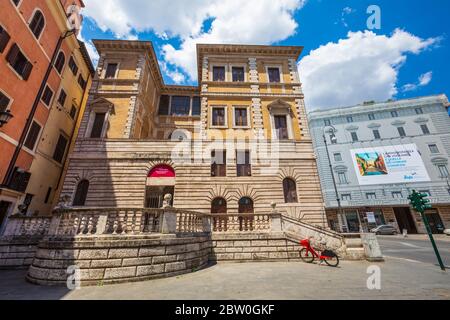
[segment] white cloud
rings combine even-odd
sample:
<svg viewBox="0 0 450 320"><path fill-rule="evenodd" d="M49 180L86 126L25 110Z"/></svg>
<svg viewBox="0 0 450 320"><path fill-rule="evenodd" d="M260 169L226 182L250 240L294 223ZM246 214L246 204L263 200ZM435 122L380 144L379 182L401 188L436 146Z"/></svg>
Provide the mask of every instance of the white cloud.
<svg viewBox="0 0 450 320"><path fill-rule="evenodd" d="M176 84L181 84L185 82L186 80L186 78L184 74L175 69L176 70L171 70L167 65L165 62L160 62L159 64L163 73L164 74L171 78L175 83Z"/></svg>
<svg viewBox="0 0 450 320"><path fill-rule="evenodd" d="M421 75L419 78L419 85L421 86L425 86L429 84L431 82L432 78L432 71L430 71L426 73Z"/></svg>
<svg viewBox="0 0 450 320"><path fill-rule="evenodd" d="M402 91L405 92L417 90L420 87L422 87L427 85L431 82L432 78L432 71L430 71L426 73L419 76L417 85L413 83L411 84L407 84L402 87Z"/></svg>
<svg viewBox="0 0 450 320"><path fill-rule="evenodd" d="M83 13L94 20L103 31L110 30L119 38L126 38L143 31L154 31L162 40L178 37L180 41L179 47L169 44L163 45L163 52L166 63L185 72L192 81L197 79L196 43L233 43L270 44L285 39L294 34L298 26L293 16L294 12L303 6L306 0L212 0L173 0L169 1L161 0L146 1L142 0L91 0ZM205 21L211 22L210 30L203 30ZM175 71L173 75L180 81L180 71Z"/></svg>
<svg viewBox="0 0 450 320"><path fill-rule="evenodd" d="M95 69L97 66L97 64L99 59L99 55L96 49L91 40L86 40L82 35L82 27L78 35L78 39L83 42L84 42L85 45L89 55L93 63Z"/></svg>
<svg viewBox="0 0 450 320"><path fill-rule="evenodd" d="M398 72L405 61L408 53L418 54L439 41L439 38L422 39L403 30L397 29L389 36L376 34L370 31L349 32L346 39L341 39L336 43L331 42L312 51L299 62L299 69L303 84L306 102L308 109L326 108L344 106L355 105L369 100L384 101L393 97L398 92L397 85ZM425 76L423 81L428 81Z"/></svg>

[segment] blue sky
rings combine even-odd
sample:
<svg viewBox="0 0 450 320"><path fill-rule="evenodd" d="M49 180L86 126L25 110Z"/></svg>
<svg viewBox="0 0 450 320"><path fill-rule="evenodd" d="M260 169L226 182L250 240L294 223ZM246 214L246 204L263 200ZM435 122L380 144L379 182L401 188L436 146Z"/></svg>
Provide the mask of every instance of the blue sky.
<svg viewBox="0 0 450 320"><path fill-rule="evenodd" d="M81 37L86 41L97 38L106 39L135 39L152 41L159 59L166 83L196 84L195 42L300 45L305 47L299 63L300 76L302 80L308 109L325 108L352 105L371 100L382 101L392 98L398 99L450 92L449 80L450 67L447 61L450 56L448 18L450 11L450 1L442 0L397 0L393 1L337 0L194 0L190 1L178 0L167 1L159 0L87 0ZM379 5L381 16L381 29L368 30L367 21L370 15L366 12L369 5Z"/></svg>

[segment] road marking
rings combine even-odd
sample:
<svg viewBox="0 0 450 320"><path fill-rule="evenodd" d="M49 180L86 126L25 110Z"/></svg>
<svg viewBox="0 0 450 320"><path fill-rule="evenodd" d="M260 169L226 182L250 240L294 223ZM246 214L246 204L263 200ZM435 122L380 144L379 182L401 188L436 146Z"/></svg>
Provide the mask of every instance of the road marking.
<svg viewBox="0 0 450 320"><path fill-rule="evenodd" d="M415 245L405 242L398 242L401 244L409 247L418 248L424 248L416 245Z"/></svg>
<svg viewBox="0 0 450 320"><path fill-rule="evenodd" d="M424 264L428 264L428 263L421 261L405 258L390 256L386 256L384 257L391 258L401 260L403 260L409 262Z"/></svg>

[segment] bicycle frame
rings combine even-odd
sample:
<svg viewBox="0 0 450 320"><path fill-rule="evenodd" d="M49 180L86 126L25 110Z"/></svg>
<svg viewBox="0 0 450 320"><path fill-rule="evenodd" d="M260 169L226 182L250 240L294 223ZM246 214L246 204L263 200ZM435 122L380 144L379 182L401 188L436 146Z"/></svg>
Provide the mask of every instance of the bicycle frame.
<svg viewBox="0 0 450 320"><path fill-rule="evenodd" d="M329 260L333 258L322 255L322 253L319 255L311 245L309 240L301 240L300 243L300 245L307 249L308 252L312 253L314 257L319 259L320 260Z"/></svg>

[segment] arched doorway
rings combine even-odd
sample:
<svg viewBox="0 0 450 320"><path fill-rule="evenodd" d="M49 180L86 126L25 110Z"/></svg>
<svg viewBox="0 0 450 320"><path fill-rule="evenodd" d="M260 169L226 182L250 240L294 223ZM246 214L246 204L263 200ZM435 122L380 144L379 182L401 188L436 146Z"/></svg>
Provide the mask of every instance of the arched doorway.
<svg viewBox="0 0 450 320"><path fill-rule="evenodd" d="M248 197L243 197L239 200L238 205L238 213L243 215L239 217L239 230L242 231L252 231L253 229L253 222L254 218L252 215L254 212L254 204L252 199Z"/></svg>
<svg viewBox="0 0 450 320"><path fill-rule="evenodd" d="M84 206L86 201L89 188L89 181L84 179L79 182L77 186L72 205L75 206Z"/></svg>
<svg viewBox="0 0 450 320"><path fill-rule="evenodd" d="M227 217L225 216L227 212L227 203L225 199L220 197L216 197L218 198L213 199L211 203L211 213L213 214L212 219L212 223L213 231L226 231L227 229Z"/></svg>
<svg viewBox="0 0 450 320"><path fill-rule="evenodd" d="M162 208L165 194L172 194L172 202L174 198L175 172L173 168L168 165L163 164L155 166L151 169L147 177L146 189L145 206L147 208Z"/></svg>
<svg viewBox="0 0 450 320"><path fill-rule="evenodd" d="M298 201L296 186L296 182L293 179L289 178L285 178L283 181L283 188L285 203L297 203Z"/></svg>

